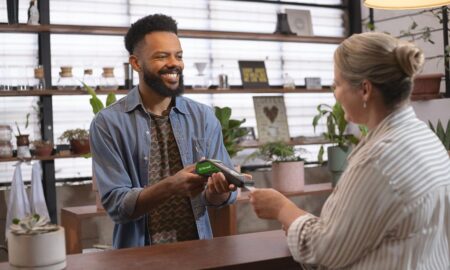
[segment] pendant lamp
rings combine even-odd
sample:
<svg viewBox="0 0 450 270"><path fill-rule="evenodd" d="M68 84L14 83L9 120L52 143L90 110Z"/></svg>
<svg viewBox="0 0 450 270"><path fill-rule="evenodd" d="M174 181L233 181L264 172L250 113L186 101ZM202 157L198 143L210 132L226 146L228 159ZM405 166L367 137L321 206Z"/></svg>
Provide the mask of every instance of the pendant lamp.
<svg viewBox="0 0 450 270"><path fill-rule="evenodd" d="M399 9L397 10L414 9L429 8L442 6L449 5L450 1L446 0L365 0L364 5L370 8L381 9Z"/></svg>

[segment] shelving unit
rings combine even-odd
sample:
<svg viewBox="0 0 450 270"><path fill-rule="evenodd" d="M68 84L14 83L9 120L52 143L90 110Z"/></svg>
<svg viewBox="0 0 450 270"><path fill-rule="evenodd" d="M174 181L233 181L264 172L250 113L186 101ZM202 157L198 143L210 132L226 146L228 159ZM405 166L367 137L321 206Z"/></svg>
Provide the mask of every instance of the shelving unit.
<svg viewBox="0 0 450 270"><path fill-rule="evenodd" d="M39 51L39 64L44 67L46 84L50 89L42 91L0 91L0 97L23 96L38 96L42 105L41 113L42 117L41 124L42 139L53 141L53 124L52 97L62 95L87 95L87 93L81 90L66 91L52 90L51 65L50 38L52 34L110 35L122 36L127 32L128 27L115 27L80 25L56 25L50 24L50 0L42 0L38 2L40 13L40 19L41 25L36 26L24 24L10 25L0 22L0 32L7 33L33 33L38 35ZM178 37L198 39L221 39L290 42L326 44L337 44L343 41L343 37L313 36L304 36L258 33L180 29ZM57 217L54 158L74 158L79 156L54 156L46 158L37 158L42 161L44 193L52 222L56 223ZM205 94L270 93L332 93L329 88L310 90L303 88L292 90L287 90L279 88L259 89L251 89L233 88L229 90L211 89L200 90L186 89L185 94ZM361 32L360 1L351 1L344 7L349 18L347 27L349 34ZM242 147L258 147L257 141L248 143ZM127 94L128 90L116 90L115 94ZM293 139L292 144L307 143ZM97 94L106 94L110 92L97 91ZM19 159L5 159L1 161L15 161Z"/></svg>

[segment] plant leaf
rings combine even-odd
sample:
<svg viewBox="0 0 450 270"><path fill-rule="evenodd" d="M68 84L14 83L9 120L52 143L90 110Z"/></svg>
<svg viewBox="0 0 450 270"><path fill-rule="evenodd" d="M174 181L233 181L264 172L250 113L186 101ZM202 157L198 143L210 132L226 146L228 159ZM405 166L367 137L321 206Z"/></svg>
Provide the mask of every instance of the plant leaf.
<svg viewBox="0 0 450 270"><path fill-rule="evenodd" d="M107 107L114 103L115 101L116 103L116 95L113 93L109 93L107 96L106 103L106 107Z"/></svg>

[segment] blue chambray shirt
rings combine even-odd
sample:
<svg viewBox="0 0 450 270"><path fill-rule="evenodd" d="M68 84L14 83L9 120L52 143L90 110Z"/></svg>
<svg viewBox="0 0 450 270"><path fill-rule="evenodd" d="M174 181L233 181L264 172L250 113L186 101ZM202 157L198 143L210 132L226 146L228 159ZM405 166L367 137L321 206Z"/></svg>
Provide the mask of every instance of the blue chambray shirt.
<svg viewBox="0 0 450 270"><path fill-rule="evenodd" d="M142 104L138 87L134 87L129 94L115 103L99 112L92 122L90 129L90 141L93 160L93 172L96 178L102 203L107 212L115 223L113 235L113 248L137 247L151 244L147 224L147 214L132 220L131 216L134 211L137 198L139 194L148 183L148 173L150 146L150 119ZM195 163L203 157L222 160L227 166L232 167L230 158L223 144L221 126L210 107L199 103L185 97L180 96L175 98L175 104L170 111L169 116L174 134L180 153L183 166ZM199 239L211 239L212 235L204 193L190 200L196 223ZM233 192L226 203L234 203L237 193Z"/></svg>

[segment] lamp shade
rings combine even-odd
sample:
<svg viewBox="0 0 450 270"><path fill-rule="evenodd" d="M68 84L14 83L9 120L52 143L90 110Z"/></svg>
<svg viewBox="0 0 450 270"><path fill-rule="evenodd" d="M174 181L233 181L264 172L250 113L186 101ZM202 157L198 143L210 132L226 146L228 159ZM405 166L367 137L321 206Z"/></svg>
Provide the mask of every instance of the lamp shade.
<svg viewBox="0 0 450 270"><path fill-rule="evenodd" d="M370 8L381 9L396 9L400 10L407 9L416 9L436 7L440 6L444 6L450 4L450 1L446 0L390 0L365 0L364 5Z"/></svg>

